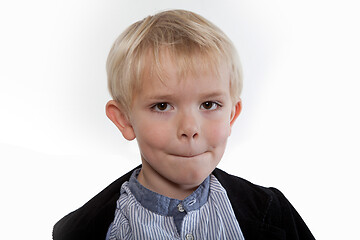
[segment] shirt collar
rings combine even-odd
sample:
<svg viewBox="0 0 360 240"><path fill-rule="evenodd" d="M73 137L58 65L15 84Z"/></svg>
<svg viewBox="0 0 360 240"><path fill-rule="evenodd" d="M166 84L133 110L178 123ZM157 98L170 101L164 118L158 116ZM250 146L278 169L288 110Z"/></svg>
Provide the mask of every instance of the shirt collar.
<svg viewBox="0 0 360 240"><path fill-rule="evenodd" d="M139 183L137 179L140 169L136 169L133 173L129 181L129 188L131 192L139 203L145 208L155 213L162 215L169 216L173 216L177 214L182 211L182 208L186 212L197 210L207 202L209 194L209 187L210 177L208 176L199 186L194 192L183 200L180 200L167 197L152 191L148 189Z"/></svg>

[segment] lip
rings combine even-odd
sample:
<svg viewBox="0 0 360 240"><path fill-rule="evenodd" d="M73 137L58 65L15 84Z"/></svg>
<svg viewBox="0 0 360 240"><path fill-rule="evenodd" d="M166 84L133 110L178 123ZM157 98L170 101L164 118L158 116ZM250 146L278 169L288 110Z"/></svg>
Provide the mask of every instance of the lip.
<svg viewBox="0 0 360 240"><path fill-rule="evenodd" d="M206 153L207 152L201 152L203 153L193 154L169 154L176 157L185 158L192 158L200 156Z"/></svg>

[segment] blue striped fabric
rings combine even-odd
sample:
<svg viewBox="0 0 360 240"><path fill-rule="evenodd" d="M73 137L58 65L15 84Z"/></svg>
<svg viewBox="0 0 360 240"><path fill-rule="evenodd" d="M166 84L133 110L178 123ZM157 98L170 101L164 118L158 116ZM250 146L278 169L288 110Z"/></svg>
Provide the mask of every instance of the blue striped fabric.
<svg viewBox="0 0 360 240"><path fill-rule="evenodd" d="M191 239L237 239L242 240L244 238L231 206L225 190L214 176L210 175L210 188L208 201L198 209L187 212L183 219L180 232L178 232L172 216L166 216L155 213L145 208L139 203L131 192L129 186L129 182L125 182L121 189L121 195L117 203L117 207L114 220L110 226L108 232L106 239Z"/></svg>

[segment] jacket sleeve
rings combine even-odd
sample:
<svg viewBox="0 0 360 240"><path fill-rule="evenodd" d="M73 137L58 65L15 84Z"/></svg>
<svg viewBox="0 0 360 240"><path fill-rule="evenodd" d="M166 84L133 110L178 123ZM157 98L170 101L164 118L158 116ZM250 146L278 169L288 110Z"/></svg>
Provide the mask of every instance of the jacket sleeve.
<svg viewBox="0 0 360 240"><path fill-rule="evenodd" d="M279 190L275 188L269 188L273 193L270 201L268 207L264 220L270 224L275 224L272 222L276 221L275 225L279 225L284 230L286 235L286 239L297 240L311 240L315 239L307 226L301 217L293 206Z"/></svg>
<svg viewBox="0 0 360 240"><path fill-rule="evenodd" d="M315 239L310 231L296 210L281 192L275 188L270 188L259 186L239 177L231 175L219 169L215 169L213 173L227 191L228 196L241 229L244 235L245 239L250 240L254 239L259 240L311 240Z"/></svg>
<svg viewBox="0 0 360 240"><path fill-rule="evenodd" d="M105 239L109 227L114 218L116 203L120 195L120 189L122 184L126 181L128 181L132 173L136 169L134 169L115 181L99 193L80 208L64 217L56 223L53 229L53 240L78 240L80 239L93 240Z"/></svg>

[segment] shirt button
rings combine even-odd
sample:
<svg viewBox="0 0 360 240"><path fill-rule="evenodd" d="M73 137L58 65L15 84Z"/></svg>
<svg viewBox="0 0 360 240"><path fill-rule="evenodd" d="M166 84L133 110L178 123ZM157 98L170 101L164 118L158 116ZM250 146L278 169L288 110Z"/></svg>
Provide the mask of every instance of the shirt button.
<svg viewBox="0 0 360 240"><path fill-rule="evenodd" d="M180 202L177 206L179 212L184 212L184 209L182 204Z"/></svg>
<svg viewBox="0 0 360 240"><path fill-rule="evenodd" d="M186 236L186 240L193 240L194 238L192 234L190 233L189 232Z"/></svg>
<svg viewBox="0 0 360 240"><path fill-rule="evenodd" d="M196 199L191 200L188 204L190 206L191 206L196 203Z"/></svg>

